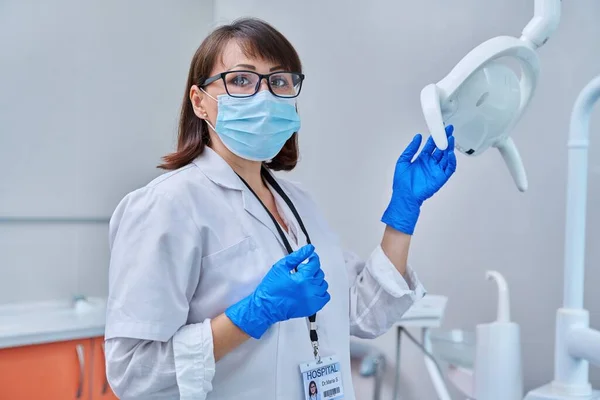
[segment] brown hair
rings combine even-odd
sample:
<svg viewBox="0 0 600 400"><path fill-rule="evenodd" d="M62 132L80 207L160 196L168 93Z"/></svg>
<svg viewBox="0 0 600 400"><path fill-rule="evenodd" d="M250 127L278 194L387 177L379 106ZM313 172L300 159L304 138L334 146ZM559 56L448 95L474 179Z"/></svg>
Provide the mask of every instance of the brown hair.
<svg viewBox="0 0 600 400"><path fill-rule="evenodd" d="M195 53L191 62L179 120L177 151L163 157L164 163L159 168L170 170L178 169L190 163L204 151L205 146L209 144L209 134L207 122L196 116L189 98L189 91L193 85L202 86L210 74L225 45L232 39L237 40L244 54L250 58L259 58L282 65L287 71L302 72L302 67L298 54L292 45L282 34L269 24L261 20L253 18L243 18L215 29L201 44ZM298 154L297 133L294 133L281 150L266 166L273 170L291 170L295 167L298 160Z"/></svg>

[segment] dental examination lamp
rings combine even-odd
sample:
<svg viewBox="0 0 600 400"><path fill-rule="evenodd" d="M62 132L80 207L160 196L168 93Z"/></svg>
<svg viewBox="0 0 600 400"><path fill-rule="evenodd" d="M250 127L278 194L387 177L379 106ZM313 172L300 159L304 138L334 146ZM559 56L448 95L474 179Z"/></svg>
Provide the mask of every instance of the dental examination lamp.
<svg viewBox="0 0 600 400"><path fill-rule="evenodd" d="M554 378L552 382L527 394L524 400L587 400L600 399L600 392L593 391L588 379L589 363L600 366L600 331L589 328L589 312L583 308L584 294L584 262L586 237L585 232L587 185L589 121L594 103L600 100L600 75L587 84L576 100L571 115L568 149L566 220L564 270L563 307L557 310L555 340Z"/></svg>
<svg viewBox="0 0 600 400"><path fill-rule="evenodd" d="M557 28L560 18L560 8L561 0L535 0L533 18L524 29L521 37L501 36L490 39L472 50L439 82L427 85L421 92L421 104L427 126L437 147L442 150L446 149L448 144L444 125L454 125L455 146L462 153L469 156L477 156L492 146L499 150L509 170L518 189L523 193L528 186L526 173L518 151L510 135L511 130L524 112L535 90L539 72L539 62L536 49L545 44L549 37ZM502 61L508 59L515 61L520 65L520 79L514 71Z"/></svg>

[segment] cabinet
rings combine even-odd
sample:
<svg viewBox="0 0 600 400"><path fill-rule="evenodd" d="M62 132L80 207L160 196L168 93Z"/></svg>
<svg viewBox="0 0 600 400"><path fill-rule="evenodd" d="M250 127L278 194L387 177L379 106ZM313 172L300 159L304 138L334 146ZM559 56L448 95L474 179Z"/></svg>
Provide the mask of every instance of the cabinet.
<svg viewBox="0 0 600 400"><path fill-rule="evenodd" d="M27 346L4 349L0 349L0 399L23 400L43 399L48 400L116 400L117 398L112 392L106 380L103 346L103 337L93 338Z"/></svg>
<svg viewBox="0 0 600 400"><path fill-rule="evenodd" d="M104 342L102 338L93 339L93 362L91 384L91 400L117 400L117 398L112 391L108 383L105 370Z"/></svg>

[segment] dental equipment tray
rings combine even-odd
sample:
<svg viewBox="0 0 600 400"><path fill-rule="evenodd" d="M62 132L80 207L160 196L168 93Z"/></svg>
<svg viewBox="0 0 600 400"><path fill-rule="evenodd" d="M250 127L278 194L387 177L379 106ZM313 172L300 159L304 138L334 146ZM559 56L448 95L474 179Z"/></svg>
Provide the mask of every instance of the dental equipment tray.
<svg viewBox="0 0 600 400"><path fill-rule="evenodd" d="M475 335L473 331L456 330L435 330L431 332L432 353L435 358L443 362L459 367L469 369L473 369L475 356Z"/></svg>

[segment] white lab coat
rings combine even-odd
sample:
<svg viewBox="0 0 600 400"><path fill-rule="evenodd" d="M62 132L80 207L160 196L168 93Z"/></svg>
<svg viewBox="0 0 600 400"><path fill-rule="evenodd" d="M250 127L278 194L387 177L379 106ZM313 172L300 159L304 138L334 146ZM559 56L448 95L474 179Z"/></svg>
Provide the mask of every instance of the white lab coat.
<svg viewBox="0 0 600 400"><path fill-rule="evenodd" d="M215 363L210 320L253 291L272 265L287 254L273 222L259 202L222 158L209 147L190 165L161 176L142 188L127 195L117 207L109 225L111 254L106 329L106 359L108 380L116 394L123 399L191 399L300 400L305 396L299 365L313 358L308 326L306 318L288 320L272 326L260 340L250 339ZM319 255L332 299L317 315L321 354L339 356L346 400L354 400L350 368L349 335L371 339L386 332L425 291L414 272L409 266L406 281L378 246L366 262L342 250L341 244L308 194L296 184L276 178L297 209ZM273 191L281 215L289 226L290 243L297 249L307 241L292 214L281 198Z"/></svg>

